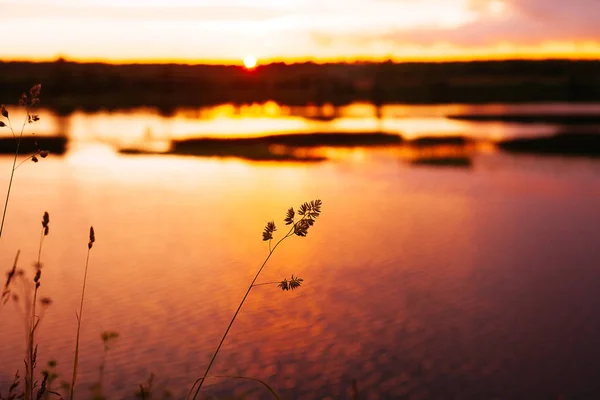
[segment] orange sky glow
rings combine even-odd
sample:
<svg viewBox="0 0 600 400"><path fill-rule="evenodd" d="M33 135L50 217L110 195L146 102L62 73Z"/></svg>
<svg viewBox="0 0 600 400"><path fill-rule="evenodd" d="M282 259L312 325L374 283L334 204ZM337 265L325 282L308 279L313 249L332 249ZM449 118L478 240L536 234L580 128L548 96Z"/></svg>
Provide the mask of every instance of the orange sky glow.
<svg viewBox="0 0 600 400"><path fill-rule="evenodd" d="M596 0L574 0L570 2L555 0L0 0L0 37L4 38L0 51L0 60L52 60L58 57L81 61L216 63L239 64L250 54L261 63L276 61L326 61L429 60L433 61L520 58L600 58L600 27L595 20L600 13L600 2Z"/></svg>

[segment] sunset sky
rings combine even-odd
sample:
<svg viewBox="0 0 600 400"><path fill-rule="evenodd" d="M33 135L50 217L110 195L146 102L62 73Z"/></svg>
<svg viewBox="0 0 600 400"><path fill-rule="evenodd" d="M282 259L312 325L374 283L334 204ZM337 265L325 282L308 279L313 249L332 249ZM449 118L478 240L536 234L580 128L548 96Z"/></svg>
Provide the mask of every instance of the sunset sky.
<svg viewBox="0 0 600 400"><path fill-rule="evenodd" d="M255 0L0 0L0 59L54 59L60 56L76 60L188 62L192 63L209 62L239 63L246 56L253 55L260 61L385 59L408 60L430 60L525 57L530 58L550 57L595 58L600 57L600 0Z"/></svg>

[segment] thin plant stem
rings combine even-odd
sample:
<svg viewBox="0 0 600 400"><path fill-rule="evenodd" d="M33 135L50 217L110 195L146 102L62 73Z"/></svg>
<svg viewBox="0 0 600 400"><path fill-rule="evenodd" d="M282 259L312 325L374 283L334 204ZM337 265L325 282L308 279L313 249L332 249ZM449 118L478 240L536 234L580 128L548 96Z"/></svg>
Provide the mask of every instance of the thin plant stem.
<svg viewBox="0 0 600 400"><path fill-rule="evenodd" d="M16 134L15 134L11 124L10 119L11 118L7 117L8 125L10 129L13 136L14 137L16 138Z"/></svg>
<svg viewBox="0 0 600 400"><path fill-rule="evenodd" d="M36 286L34 293L30 325L28 335L28 367L26 381L27 390L26 392L25 399L33 399L33 387L34 365L34 342L35 330L37 326L35 319L35 304L37 297L38 287Z"/></svg>
<svg viewBox="0 0 600 400"><path fill-rule="evenodd" d="M26 279L24 275L21 275L20 278L23 286L24 296L23 318L25 333L26 333L25 337L26 353L28 359L29 334L30 330L31 301L31 296L30 292L32 291L30 284L30 282ZM27 375L24 377L27 378Z"/></svg>
<svg viewBox="0 0 600 400"><path fill-rule="evenodd" d="M38 290L40 285L39 280L35 280L35 284L33 300L31 304L31 316L28 328L28 341L27 345L28 355L28 367L26 381L26 388L25 399L33 399L34 360L35 331L37 329L39 318L36 322L36 307ZM36 267L39 271L41 267L41 256L45 234L44 233L44 228L42 228L40 236L40 241L38 253L38 257ZM35 276L39 279L39 276Z"/></svg>
<svg viewBox="0 0 600 400"><path fill-rule="evenodd" d="M0 313L3 308L5 304L8 300L9 299L4 296L10 296L10 284L15 280L16 268L18 261L20 253L20 250L17 250L17 251L11 272L9 272L9 278L7 278L6 286L2 289L2 293L0 297Z"/></svg>
<svg viewBox="0 0 600 400"><path fill-rule="evenodd" d="M40 244L38 252L38 256L36 268L41 268L41 263L40 265L41 259L42 248L43 244L45 235L45 230L46 229L42 228L40 238Z"/></svg>
<svg viewBox="0 0 600 400"><path fill-rule="evenodd" d="M37 299L38 286L36 285L34 292L33 300L31 308L31 318L29 326L28 337L27 349L28 355L28 360L26 380L26 389L25 398L26 400L33 399L33 387L34 365L34 340L35 330L37 326L35 319L35 309L36 311L35 303Z"/></svg>
<svg viewBox="0 0 600 400"><path fill-rule="evenodd" d="M258 286L269 285L282 283L279 281L273 281L269 282L257 283L253 285L254 287Z"/></svg>
<svg viewBox="0 0 600 400"><path fill-rule="evenodd" d="M257 378L243 376L221 375L212 375L206 377L214 378L231 379L248 380L256 382L262 384L271 394L275 399L280 400L280 398L272 387L262 380ZM195 386L198 382L198 381L193 385Z"/></svg>
<svg viewBox="0 0 600 400"><path fill-rule="evenodd" d="M107 360L109 347L105 341L103 349L103 354L101 363L99 367L99 376L98 385L99 393L102 393L102 389L104 376Z"/></svg>
<svg viewBox="0 0 600 400"><path fill-rule="evenodd" d="M13 160L13 165L11 170L11 174L7 191L3 213L2 219L0 225L0 238L2 237L3 229L11 191L14 175L16 168L16 164L19 152L19 150L26 123L29 118L29 107L27 107L27 116L25 119L19 136L16 140L16 148ZM9 119L8 120L10 129L14 137L16 138L15 134Z"/></svg>
<svg viewBox="0 0 600 400"><path fill-rule="evenodd" d="M84 299L86 284L89 261L91 247L88 247L84 276L80 306L79 313L77 316L77 329L75 350L74 361L73 374L71 386L70 391L70 399L74 400L74 391L77 375L78 358L80 333L82 315Z"/></svg>
<svg viewBox="0 0 600 400"><path fill-rule="evenodd" d="M291 227L289 232L282 238L270 249L269 253L254 277L226 329L216 349L202 378L199 378L194 384L188 395L192 392L193 388L198 385L193 396L193 400L196 399L220 350L230 330L242 307L249 294L254 286L257 279L278 246L286 239L292 235L295 227L298 222Z"/></svg>
<svg viewBox="0 0 600 400"><path fill-rule="evenodd" d="M17 165L16 164L15 170L19 168L22 165L28 161L29 161L34 157L41 153L39 151L35 153L29 155L24 159Z"/></svg>

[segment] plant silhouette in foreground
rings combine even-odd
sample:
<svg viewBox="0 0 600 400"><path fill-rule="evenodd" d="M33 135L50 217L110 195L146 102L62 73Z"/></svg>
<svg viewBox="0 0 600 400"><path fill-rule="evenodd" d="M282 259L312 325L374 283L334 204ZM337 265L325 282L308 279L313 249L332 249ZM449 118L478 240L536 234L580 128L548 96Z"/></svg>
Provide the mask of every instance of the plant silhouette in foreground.
<svg viewBox="0 0 600 400"><path fill-rule="evenodd" d="M12 290L11 288L13 284L18 277L20 270L18 272L17 267L20 251L17 251L13 265L12 269L7 273L7 277L1 294L0 295L0 312L4 305L8 302L11 297Z"/></svg>
<svg viewBox="0 0 600 400"><path fill-rule="evenodd" d="M9 388L8 393L6 399L0 392L0 400L13 400L20 399L24 396L21 394L17 394L17 391L20 385L20 379L19 372L17 371L14 376L13 380Z"/></svg>
<svg viewBox="0 0 600 400"><path fill-rule="evenodd" d="M20 252L18 251L0 293L0 312L11 297L24 320L26 337L25 375L23 381L17 370L6 398L0 392L0 400L38 400L47 399L52 395L63 398L51 387L58 377L55 360L48 362L47 367L42 373L42 382L35 381L35 373L38 357L38 348L35 342L36 333L45 311L53 303L50 298L38 296L41 284L42 266L41 260L44 241L49 232L49 213L44 212L42 219L37 261L34 265L35 277L28 279L24 270L17 268ZM293 236L305 237L321 213L322 203L319 199L302 204L296 211L292 208L288 209L285 219L285 224L290 227L287 233L273 245L273 234L278 230L274 221L268 222L262 234L263 240L268 242L269 252L253 279L228 325L202 377L196 380L189 392L188 397L194 392L193 398L196 399L207 377L248 380L262 384L275 398L279 398L275 392L266 382L252 377L220 375L208 375L224 342L248 295L255 286L274 284L284 291L295 290L302 285L303 279L292 274L290 278L275 282L256 283L262 271L276 249L284 240ZM15 139L16 148L0 226L0 237L2 236L15 170L26 161L38 162L38 156L45 159L49 151L39 149L33 154L25 158L21 163L17 163L25 126L39 120L39 116L31 113L34 107L39 104L41 85L33 85L28 93L23 93L20 100L20 105L24 106L27 114L20 133L16 134L11 124L8 112L3 104L0 108L0 128L8 127ZM77 319L73 372L71 382L64 382L59 386L74 400L78 372L80 335L90 255L95 239L94 227L90 227L88 245L79 311L76 315ZM119 336L116 332L107 331L101 335L105 348L100 366L98 383L90 388L94 399L105 399L102 388L109 344ZM153 385L154 375L152 374L145 385L140 385L138 396L143 399L152 398L154 389ZM21 298L13 289L19 282L23 292ZM167 391L163 397L170 397Z"/></svg>
<svg viewBox="0 0 600 400"><path fill-rule="evenodd" d="M313 226L316 220L321 215L322 200L315 200L302 204L298 209L297 213L300 218L296 220L296 211L292 208L288 209L286 216L284 220L286 225L291 225L289 231L272 247L273 233L277 231L276 224L272 221L267 223L262 234L264 241L268 241L269 245L269 253L255 275L225 331L202 377L197 379L188 394L188 398L194 391L193 399L196 399L200 391L221 348L230 330L242 307L253 287L266 284L277 283L280 288L285 291L297 289L302 284L303 279L292 275L290 280L285 279L280 282L270 282L257 284L256 282L262 271L278 246L286 239L292 236L306 237L309 229ZM271 388L263 382L256 379L251 379L264 384L271 392L276 397L277 397ZM245 379L240 377L218 376L224 377Z"/></svg>
<svg viewBox="0 0 600 400"><path fill-rule="evenodd" d="M45 212L42 219L42 223L37 260L34 264L35 275L33 279L29 278L23 269L16 269L20 252L18 251L12 268L8 275L3 294L5 301L11 296L23 319L25 330L25 373L23 391L18 397L27 400L42 397L47 390L46 385L49 374L43 374L43 379L36 395L37 383L35 379L35 370L37 366L37 357L38 349L35 338L37 330L47 308L52 304L52 299L45 297L38 298L39 290L41 285L42 267L41 258L44 240L49 232L49 214ZM22 290L22 296L12 292L10 286L14 280L19 282Z"/></svg>
<svg viewBox="0 0 600 400"><path fill-rule="evenodd" d="M52 391L52 386L54 382L58 377L55 369L57 364L55 360L48 360L46 369L42 371L43 375L47 376L46 391L43 395L42 399L46 400L50 398L50 394L58 395L58 397L62 397L57 393Z"/></svg>
<svg viewBox="0 0 600 400"><path fill-rule="evenodd" d="M0 105L0 128L8 127L16 141L16 146L11 173L4 206L2 218L0 225L0 239L2 236L6 214L15 171L22 163L30 159L34 162L38 162L37 155L44 159L49 154L47 150L42 150L38 148L36 153L30 155L18 165L16 163L19 155L19 151L26 125L39 121L39 115L32 113L33 109L40 103L41 84L35 84L27 93L23 92L18 103L25 108L26 112L26 118L25 118L19 134L17 135L14 130L10 120L8 111L4 105Z"/></svg>
<svg viewBox="0 0 600 400"><path fill-rule="evenodd" d="M45 212L42 219L42 226L39 246L37 263L35 265L35 269L36 273L34 279L33 300L31 303L31 310L26 310L30 312L30 321L28 325L27 357L25 362L26 372L25 383L26 381L25 399L33 399L34 381L34 371L36 366L37 350L37 345L35 345L35 333L39 325L41 318L36 313L37 297L39 289L41 285L41 274L42 270L41 257L44 239L49 234L49 213ZM42 386L45 390L47 375L45 375ZM29 318L29 313L25 315Z"/></svg>
<svg viewBox="0 0 600 400"><path fill-rule="evenodd" d="M85 293L86 284L90 253L91 250L95 241L95 235L94 228L90 227L89 235L88 248L85 267L84 276L81 299L79 312L77 315L77 328L75 350L72 380L70 390L70 399L73 400L74 398L74 390L77 377L78 360L79 352L79 344L81 323Z"/></svg>
<svg viewBox="0 0 600 400"><path fill-rule="evenodd" d="M99 368L99 373L98 382L92 385L90 389L92 393L92 400L105 400L106 398L103 393L103 388L104 374L106 366L108 356L108 352L112 343L119 337L119 333L112 331L104 331L100 336L103 343L103 353L101 362Z"/></svg>

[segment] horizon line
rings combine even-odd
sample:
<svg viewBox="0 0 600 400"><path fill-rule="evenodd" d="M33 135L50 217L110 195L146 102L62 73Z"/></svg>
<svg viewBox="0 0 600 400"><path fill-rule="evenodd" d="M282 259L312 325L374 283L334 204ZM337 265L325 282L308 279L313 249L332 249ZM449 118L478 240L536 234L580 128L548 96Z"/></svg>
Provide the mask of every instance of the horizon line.
<svg viewBox="0 0 600 400"><path fill-rule="evenodd" d="M278 64L290 65L311 63L319 65L332 64L373 64L389 62L398 64L407 63L445 63L468 62L499 61L600 61L600 54L585 54L576 56L571 54L552 54L544 55L532 54L526 55L518 54L492 55L482 55L414 57L330 57L265 58L259 59L256 67ZM46 57L37 58L33 57L23 58L18 57L10 58L0 58L0 63L52 63L62 61L71 63L88 64L133 65L166 65L170 64L196 66L204 65L217 66L244 66L242 59L213 59L139 58L123 59L99 57L72 57L64 55L58 55L52 58Z"/></svg>

